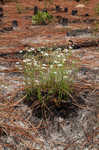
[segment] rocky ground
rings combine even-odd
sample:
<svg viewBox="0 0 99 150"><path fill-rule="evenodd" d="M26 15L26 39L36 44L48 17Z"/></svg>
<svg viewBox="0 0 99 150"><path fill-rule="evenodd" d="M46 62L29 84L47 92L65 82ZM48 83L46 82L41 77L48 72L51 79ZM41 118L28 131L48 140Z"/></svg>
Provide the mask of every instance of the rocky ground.
<svg viewBox="0 0 99 150"><path fill-rule="evenodd" d="M33 9L35 5L41 10L45 7L43 0L35 1L21 0L16 2L8 0L5 0L5 4L0 3L0 7L4 9L4 16L0 18L0 149L5 150L44 150L99 150L99 43L99 32L94 32L96 31L97 23L99 18L94 11L98 4L97 0L80 0L80 3L73 0L63 0L53 1L53 3L48 5L48 12L54 16L54 21L47 25L32 25L32 21ZM78 74L79 79L75 84L76 94L76 103L67 103L67 105L60 108L54 110L52 114L50 119L43 120L42 116L40 111L36 112L32 109L31 103L25 103L26 97L24 91L24 78L22 72L22 68L21 63L23 58L23 54L19 51L25 51L31 47L35 48L35 51L39 47L52 47L56 49L60 47L62 49L66 48L70 43L70 39L73 43L73 55L79 60L80 70ZM12 23L13 19L18 21L18 25L15 29ZM75 9L79 10L77 14L73 16L70 12ZM63 22L63 18L68 18L68 24ZM60 10L56 11L56 6L60 5ZM68 8L68 12L64 12L64 7ZM19 14L19 7L21 12Z"/></svg>

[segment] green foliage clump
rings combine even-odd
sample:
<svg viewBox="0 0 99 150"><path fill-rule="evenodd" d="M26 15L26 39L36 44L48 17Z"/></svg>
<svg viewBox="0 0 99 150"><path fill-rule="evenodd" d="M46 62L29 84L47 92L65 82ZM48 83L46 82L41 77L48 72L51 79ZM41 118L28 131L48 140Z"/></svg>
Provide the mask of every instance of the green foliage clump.
<svg viewBox="0 0 99 150"><path fill-rule="evenodd" d="M52 15L51 15L47 12L38 11L38 13L36 15L32 16L32 23L35 24L48 24L50 21L51 23L51 21L53 17Z"/></svg>

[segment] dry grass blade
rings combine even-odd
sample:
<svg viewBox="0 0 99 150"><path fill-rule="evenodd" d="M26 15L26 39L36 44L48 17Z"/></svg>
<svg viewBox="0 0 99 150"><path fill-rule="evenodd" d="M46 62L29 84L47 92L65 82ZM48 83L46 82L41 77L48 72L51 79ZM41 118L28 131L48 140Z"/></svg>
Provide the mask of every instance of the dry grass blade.
<svg viewBox="0 0 99 150"><path fill-rule="evenodd" d="M1 126L7 130L5 131L11 132L9 131L14 132L15 132L15 134L21 135L22 137L22 135L26 137L39 144L43 145L43 143L40 139L35 137L29 133L29 129L27 128L28 129L16 126L15 127L10 125L4 124L6 123L1 123Z"/></svg>
<svg viewBox="0 0 99 150"><path fill-rule="evenodd" d="M75 82L73 86L75 90L79 91L79 92L84 89L88 89L92 90L93 89L97 89L98 91L99 87L99 83L94 83L90 81L90 82L86 80L82 80L78 82Z"/></svg>
<svg viewBox="0 0 99 150"><path fill-rule="evenodd" d="M0 108L1 106L0 111L2 111L6 109L10 109L8 108L14 107L23 101L26 97L26 94L25 96L21 98L21 99L14 103L10 105L8 103L6 104L0 104ZM3 107L3 108L2 109L2 107Z"/></svg>
<svg viewBox="0 0 99 150"><path fill-rule="evenodd" d="M0 73L5 73L16 72L20 72L20 73L24 71L22 71L17 68L12 68L8 69L0 70Z"/></svg>

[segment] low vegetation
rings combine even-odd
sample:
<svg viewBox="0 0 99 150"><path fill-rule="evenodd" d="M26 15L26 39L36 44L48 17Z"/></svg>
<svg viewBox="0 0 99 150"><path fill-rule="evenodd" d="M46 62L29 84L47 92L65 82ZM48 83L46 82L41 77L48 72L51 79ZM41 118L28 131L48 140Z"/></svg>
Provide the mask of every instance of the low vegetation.
<svg viewBox="0 0 99 150"><path fill-rule="evenodd" d="M71 50L72 49L66 49L62 52L59 47L56 51L51 51L53 50L49 49L46 51L40 51L42 50L38 49L38 54L33 55L32 51L34 50L32 49L31 48L27 54L26 53L23 62L24 70L25 84L25 88L28 100L32 100L32 102L37 101L37 103L40 107L44 106L44 107L51 102L52 102L56 105L59 105L62 101L66 102L69 96L70 98L72 91L72 85L75 78L75 75L77 71L76 62L76 61L71 60L71 55L72 57Z"/></svg>
<svg viewBox="0 0 99 150"><path fill-rule="evenodd" d="M35 24L46 24L50 23L53 17L51 16L53 15L51 15L47 12L38 11L38 13L36 15L32 16L32 23Z"/></svg>

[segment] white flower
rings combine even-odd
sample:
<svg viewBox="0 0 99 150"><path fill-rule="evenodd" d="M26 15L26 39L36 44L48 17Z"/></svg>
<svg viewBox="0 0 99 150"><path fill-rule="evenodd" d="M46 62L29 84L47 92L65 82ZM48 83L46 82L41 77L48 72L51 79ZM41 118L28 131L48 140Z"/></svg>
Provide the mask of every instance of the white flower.
<svg viewBox="0 0 99 150"><path fill-rule="evenodd" d="M59 67L60 67L64 66L61 64L56 65Z"/></svg>
<svg viewBox="0 0 99 150"><path fill-rule="evenodd" d="M23 68L21 67L18 69L23 70Z"/></svg>
<svg viewBox="0 0 99 150"><path fill-rule="evenodd" d="M46 64L42 64L43 67L47 67L47 65Z"/></svg>
<svg viewBox="0 0 99 150"><path fill-rule="evenodd" d="M6 86L2 85L0 86L3 88Z"/></svg>
<svg viewBox="0 0 99 150"><path fill-rule="evenodd" d="M55 60L54 63L56 64L60 63L59 62Z"/></svg>
<svg viewBox="0 0 99 150"><path fill-rule="evenodd" d="M46 67L42 67L42 69L46 69Z"/></svg>
<svg viewBox="0 0 99 150"><path fill-rule="evenodd" d="M34 62L34 66L37 66L38 65L37 62Z"/></svg>
<svg viewBox="0 0 99 150"><path fill-rule="evenodd" d="M73 47L71 46L69 46L69 49L73 49Z"/></svg>
<svg viewBox="0 0 99 150"><path fill-rule="evenodd" d="M55 49L58 50L58 51L62 49L60 48Z"/></svg>
<svg viewBox="0 0 99 150"><path fill-rule="evenodd" d="M34 58L33 63L35 65L37 65L37 62Z"/></svg>
<svg viewBox="0 0 99 150"><path fill-rule="evenodd" d="M9 87L5 86L5 90L6 89Z"/></svg>
<svg viewBox="0 0 99 150"><path fill-rule="evenodd" d="M65 49L66 54L68 51L68 49Z"/></svg>
<svg viewBox="0 0 99 150"><path fill-rule="evenodd" d="M31 52L31 49L29 49L28 52Z"/></svg>
<svg viewBox="0 0 99 150"><path fill-rule="evenodd" d="M56 56L59 58L62 56L58 55Z"/></svg>
<svg viewBox="0 0 99 150"><path fill-rule="evenodd" d="M57 74L57 72L52 72L55 74Z"/></svg>
<svg viewBox="0 0 99 150"><path fill-rule="evenodd" d="M40 82L37 80L35 80L35 81L38 86Z"/></svg>
<svg viewBox="0 0 99 150"><path fill-rule="evenodd" d="M48 53L44 53L44 56L48 56L49 54Z"/></svg>
<svg viewBox="0 0 99 150"><path fill-rule="evenodd" d="M66 72L71 74L72 72L72 70L67 70Z"/></svg>
<svg viewBox="0 0 99 150"><path fill-rule="evenodd" d="M30 59L24 59L23 62L26 62L24 63L29 62L32 60Z"/></svg>
<svg viewBox="0 0 99 150"><path fill-rule="evenodd" d="M31 48L32 51L36 50L34 49L36 48Z"/></svg>
<svg viewBox="0 0 99 150"><path fill-rule="evenodd" d="M21 51L20 49L19 53L23 53L22 49Z"/></svg>
<svg viewBox="0 0 99 150"><path fill-rule="evenodd" d="M64 56L64 54L62 53L60 53L60 56Z"/></svg>
<svg viewBox="0 0 99 150"><path fill-rule="evenodd" d="M50 65L51 70L53 67L53 65Z"/></svg>
<svg viewBox="0 0 99 150"><path fill-rule="evenodd" d="M41 54L44 54L43 50L42 52L41 50Z"/></svg>
<svg viewBox="0 0 99 150"><path fill-rule="evenodd" d="M27 51L30 52L31 52L35 50L34 48L31 48Z"/></svg>
<svg viewBox="0 0 99 150"><path fill-rule="evenodd" d="M16 62L17 65L21 63L20 62Z"/></svg>
<svg viewBox="0 0 99 150"><path fill-rule="evenodd" d="M66 79L69 77L67 76L62 77L65 79Z"/></svg>
<svg viewBox="0 0 99 150"><path fill-rule="evenodd" d="M67 59L63 59L63 62L67 61L65 60Z"/></svg>
<svg viewBox="0 0 99 150"><path fill-rule="evenodd" d="M29 49L28 52L31 52L31 49Z"/></svg>
<svg viewBox="0 0 99 150"><path fill-rule="evenodd" d="M32 65L32 63L30 62L28 63L26 64L28 65Z"/></svg>

